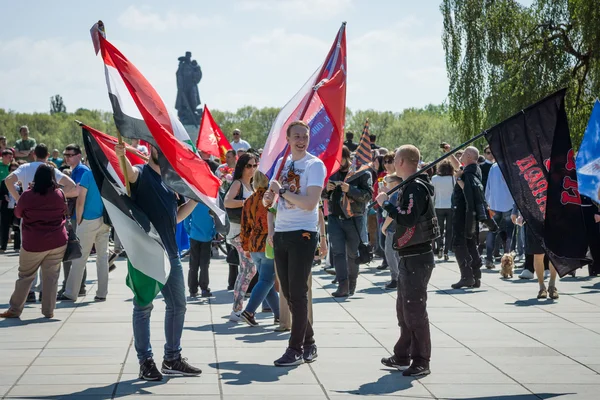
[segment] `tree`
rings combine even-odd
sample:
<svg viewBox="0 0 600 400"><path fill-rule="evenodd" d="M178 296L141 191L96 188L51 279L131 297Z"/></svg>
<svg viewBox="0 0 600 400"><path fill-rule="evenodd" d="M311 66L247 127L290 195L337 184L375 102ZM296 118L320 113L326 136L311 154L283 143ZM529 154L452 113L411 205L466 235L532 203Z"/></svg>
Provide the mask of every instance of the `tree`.
<svg viewBox="0 0 600 400"><path fill-rule="evenodd" d="M66 113L66 106L65 106L62 98L60 95L56 94L56 95L51 97L50 99L51 105L50 114L65 113Z"/></svg>
<svg viewBox="0 0 600 400"><path fill-rule="evenodd" d="M444 20L443 44L446 56L446 64L449 81L449 103L451 116L463 139L471 137L483 129L493 126L520 110L563 87L568 87L566 106L574 142L579 143L584 132L594 99L598 96L600 88L600 9L596 1L584 0L536 0L527 8L515 0L443 0L441 7Z"/></svg>

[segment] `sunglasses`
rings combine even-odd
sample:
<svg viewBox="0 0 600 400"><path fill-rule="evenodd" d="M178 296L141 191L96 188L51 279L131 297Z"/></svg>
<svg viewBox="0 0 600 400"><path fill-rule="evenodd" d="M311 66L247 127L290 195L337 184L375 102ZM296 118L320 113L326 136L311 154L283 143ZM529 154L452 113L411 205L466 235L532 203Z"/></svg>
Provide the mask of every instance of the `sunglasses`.
<svg viewBox="0 0 600 400"><path fill-rule="evenodd" d="M383 162L386 164L393 164L394 162L393 158L392 160L387 160Z"/></svg>
<svg viewBox="0 0 600 400"><path fill-rule="evenodd" d="M72 153L68 154L67 153L63 153L63 157L66 157L67 158L76 156L77 154Z"/></svg>
<svg viewBox="0 0 600 400"><path fill-rule="evenodd" d="M238 136L241 134L237 133L234 133L233 136Z"/></svg>
<svg viewBox="0 0 600 400"><path fill-rule="evenodd" d="M258 164L246 164L245 168L248 169L257 168L258 166Z"/></svg>

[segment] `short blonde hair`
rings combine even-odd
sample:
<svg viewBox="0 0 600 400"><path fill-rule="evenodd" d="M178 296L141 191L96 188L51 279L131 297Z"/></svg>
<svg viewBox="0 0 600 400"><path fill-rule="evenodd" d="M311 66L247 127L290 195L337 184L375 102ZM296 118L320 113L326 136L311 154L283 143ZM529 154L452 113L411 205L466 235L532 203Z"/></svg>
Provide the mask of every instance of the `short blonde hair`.
<svg viewBox="0 0 600 400"><path fill-rule="evenodd" d="M265 188L264 189L268 188L269 184L269 180L267 176L263 173L257 169L254 174L253 176L253 180L252 185L255 191L261 188Z"/></svg>
<svg viewBox="0 0 600 400"><path fill-rule="evenodd" d="M412 145L404 145L399 148L397 152L397 156L403 159L414 166L418 166L420 159L420 152L418 148Z"/></svg>
<svg viewBox="0 0 600 400"><path fill-rule="evenodd" d="M289 126L287 127L286 132L286 136L290 136L291 129L296 126L301 126L306 128L308 132L310 132L310 128L308 124L301 120L298 120L291 122Z"/></svg>

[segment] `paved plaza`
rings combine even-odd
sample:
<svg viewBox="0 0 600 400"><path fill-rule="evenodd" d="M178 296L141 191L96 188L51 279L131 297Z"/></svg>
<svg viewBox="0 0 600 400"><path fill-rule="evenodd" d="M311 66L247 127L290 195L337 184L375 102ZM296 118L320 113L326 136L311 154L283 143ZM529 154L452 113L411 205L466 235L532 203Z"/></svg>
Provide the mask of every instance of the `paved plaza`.
<svg viewBox="0 0 600 400"><path fill-rule="evenodd" d="M395 293L382 290L390 273L362 267L356 296L347 300L335 300L329 295L335 289L330 277L315 267L313 288L315 329L320 358L314 363L293 368L277 368L271 363L284 352L289 334L274 332L272 314L258 314L259 327L230 323L227 318L231 310L232 293L225 291L228 269L223 260L212 260L210 270L211 285L215 298L189 301L183 338L183 356L204 371L201 377L166 379L156 384L137 380L138 367L131 329L131 292L125 285L126 263L119 260L117 270L110 274L109 299L104 303L95 303L95 264L88 263L88 294L76 302L59 304L53 320L42 319L39 303L27 306L20 320L0 320L0 397L39 399L232 399L355 399L362 396L409 399L600 399L600 279L569 278L559 281L560 301L536 301L537 285L534 281L501 280L497 271L485 271L482 287L476 290L449 290L450 284L458 280L458 268L454 262L437 264L429 289L429 311L432 327L433 355L431 364L432 374L419 380L402 377L399 372L385 369L380 363L380 357L388 356L398 336L395 313ZM14 252L0 256L0 309L5 310L17 275L18 256ZM152 320L152 340L157 361L162 359L164 302L156 299Z"/></svg>

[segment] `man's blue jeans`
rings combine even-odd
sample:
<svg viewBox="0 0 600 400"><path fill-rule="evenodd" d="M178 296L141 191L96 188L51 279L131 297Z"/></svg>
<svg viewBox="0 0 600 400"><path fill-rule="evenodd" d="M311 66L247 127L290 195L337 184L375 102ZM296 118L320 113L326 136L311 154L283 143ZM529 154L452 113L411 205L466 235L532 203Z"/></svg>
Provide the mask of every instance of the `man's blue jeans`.
<svg viewBox="0 0 600 400"><path fill-rule="evenodd" d="M181 351L181 338L184 324L186 309L185 283L182 266L180 259L177 257L170 259L170 272L166 283L161 291L166 305L165 320L164 325L166 342L164 348L164 359L168 361L179 359ZM150 339L150 318L153 307L152 303L143 307L137 304L134 299L133 322L134 342L138 360L142 363L147 359L153 357L152 349Z"/></svg>
<svg viewBox="0 0 600 400"><path fill-rule="evenodd" d="M504 248L506 253L510 252L513 230L514 226L511 219L511 211L499 212L495 211L493 219L495 220L499 227L498 232L488 232L486 239L486 261L493 261L493 256L496 239L496 236L501 232L505 232L506 236L506 242L502 244L504 244Z"/></svg>
<svg viewBox="0 0 600 400"><path fill-rule="evenodd" d="M254 314L261 303L266 300L266 302L271 309L275 317L279 318L279 297L274 287L275 279L275 271L274 260L266 257L264 252L251 252L252 259L256 265L259 276L257 284L253 288L250 298L246 306L246 311Z"/></svg>

